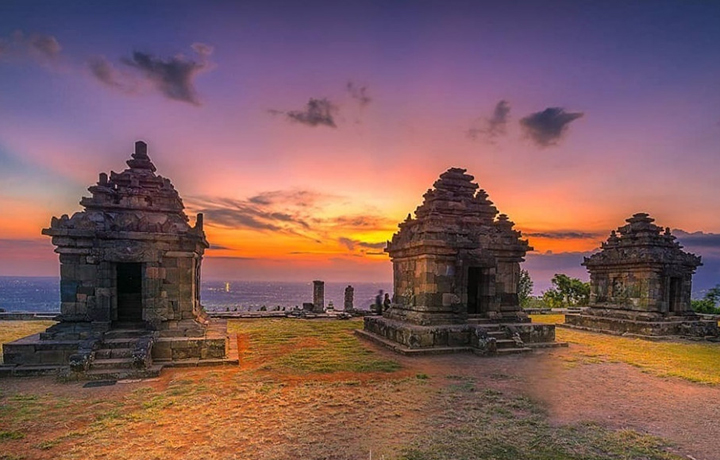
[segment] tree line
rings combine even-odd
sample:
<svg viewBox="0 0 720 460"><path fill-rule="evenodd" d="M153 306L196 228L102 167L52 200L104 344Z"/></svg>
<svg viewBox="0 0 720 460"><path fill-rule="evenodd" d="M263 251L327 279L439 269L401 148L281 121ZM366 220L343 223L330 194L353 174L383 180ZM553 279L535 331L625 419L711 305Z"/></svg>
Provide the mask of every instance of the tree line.
<svg viewBox="0 0 720 460"><path fill-rule="evenodd" d="M551 280L552 287L544 292L538 297L532 295L533 287L533 282L528 271L521 269L518 285L518 296L521 308L570 308L588 306L590 294L590 283L576 278L572 278L564 274L555 274ZM702 299L691 299L691 308L698 313L715 314L720 314L720 283L709 290Z"/></svg>

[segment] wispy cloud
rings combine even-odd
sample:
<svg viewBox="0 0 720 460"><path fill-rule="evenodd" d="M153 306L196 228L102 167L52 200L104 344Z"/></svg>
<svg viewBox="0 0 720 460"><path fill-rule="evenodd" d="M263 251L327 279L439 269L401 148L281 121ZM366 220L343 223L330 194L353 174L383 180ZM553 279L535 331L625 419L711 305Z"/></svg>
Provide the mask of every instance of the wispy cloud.
<svg viewBox="0 0 720 460"><path fill-rule="evenodd" d="M523 236L528 237L544 238L549 239L561 240L584 239L603 239L610 232L595 233L591 232L571 231L561 231L529 232L523 232Z"/></svg>
<svg viewBox="0 0 720 460"><path fill-rule="evenodd" d="M213 47L200 43L194 43L191 48L198 55L197 59L191 59L182 54L167 58L162 58L146 52L138 51L133 52L131 56L120 59L120 63L124 65L127 70L120 70L104 56L95 56L89 59L87 65L92 74L98 81L111 88L127 93L137 93L142 83L146 83L150 87L158 91L168 99L189 103L198 106L201 102L195 86L195 80L198 75L214 68L214 64L209 60L213 52Z"/></svg>
<svg viewBox="0 0 720 460"><path fill-rule="evenodd" d="M244 199L238 199L222 197L191 197L187 199L188 206L197 212L201 212L205 214L207 224L229 228L246 229L295 235L319 241L320 233L310 222L314 214L319 212L319 205L333 197L309 190L277 190L264 192Z"/></svg>
<svg viewBox="0 0 720 460"><path fill-rule="evenodd" d="M383 241L384 242L369 242L343 237L338 238L338 242L349 250L352 251L357 248L370 249L384 249L387 243Z"/></svg>
<svg viewBox="0 0 720 460"><path fill-rule="evenodd" d="M346 89L352 98L359 103L361 107L366 107L371 101L372 103L372 98L368 95L366 86L360 86L356 85L353 81L349 81L346 85Z"/></svg>
<svg viewBox="0 0 720 460"><path fill-rule="evenodd" d="M511 108L509 104L506 100L500 100L495 106L493 113L490 117L485 117L478 119L475 123L466 133L471 139L477 139L484 136L489 142L493 143L497 137L505 134Z"/></svg>
<svg viewBox="0 0 720 460"><path fill-rule="evenodd" d="M328 209L339 202L345 202L345 197L321 193L310 190L297 189L267 191L242 199L222 197L188 197L185 201L192 212L204 212L206 225L235 229L242 229L272 234L279 234L295 236L311 240L322 245L318 249L337 253L338 245L350 252L362 254L384 248L386 241L366 240L361 237L350 238L342 235L372 233L394 229L396 222L383 216L369 212L361 215L327 215Z"/></svg>
<svg viewBox="0 0 720 460"><path fill-rule="evenodd" d="M8 37L4 38L0 37L0 60L9 59L21 59L29 58L41 64L47 65L55 63L62 51L62 47L56 37L51 35L35 33L27 34L19 30L14 32Z"/></svg>
<svg viewBox="0 0 720 460"><path fill-rule="evenodd" d="M526 135L537 145L542 148L556 145L563 137L567 131L569 124L575 120L585 115L581 112L566 112L563 108L555 107L549 107L542 111L533 113L521 119L520 124L525 131Z"/></svg>
<svg viewBox="0 0 720 460"><path fill-rule="evenodd" d="M396 230L398 222L385 216L368 213L364 214L354 215L342 215L323 220L324 223L330 226L337 228L364 230L372 229L375 230Z"/></svg>

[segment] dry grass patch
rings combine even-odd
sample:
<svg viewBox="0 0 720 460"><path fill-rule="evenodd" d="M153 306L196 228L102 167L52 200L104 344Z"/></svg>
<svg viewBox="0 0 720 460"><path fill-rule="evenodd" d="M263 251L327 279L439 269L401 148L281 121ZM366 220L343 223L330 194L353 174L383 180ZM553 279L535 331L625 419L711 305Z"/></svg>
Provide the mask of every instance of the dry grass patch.
<svg viewBox="0 0 720 460"><path fill-rule="evenodd" d="M556 340L579 345L583 347L570 347L571 352L567 358L570 362L590 363L595 362L623 362L637 367L654 375L679 377L690 381L709 384L720 384L720 343L681 341L654 341L616 336L564 328L556 328ZM564 323L564 315L533 315L533 322L559 324Z"/></svg>
<svg viewBox="0 0 720 460"><path fill-rule="evenodd" d="M243 362L260 369L283 373L300 374L346 372L360 373L373 372L391 372L399 370L400 366L396 361L381 358L357 338L352 331L362 327L362 320L335 321L279 319L230 321L229 328L232 332L237 332L242 342L248 344L240 350Z"/></svg>
<svg viewBox="0 0 720 460"><path fill-rule="evenodd" d="M193 460L232 459L396 459L431 460L480 458L544 460L555 459L628 459L667 460L680 458L668 454L664 441L631 430L615 431L595 425L580 424L552 426L543 408L506 384L519 376L496 372L487 377L457 375L430 358L392 360L356 338L351 331L363 324L359 321L308 321L271 319L255 321L231 321L228 328L242 335L241 367L177 369L164 372L160 380L107 387L81 388L80 384L54 384L48 379L13 380L11 387L0 386L0 434L0 459L155 459L180 458ZM465 371L474 368L483 373L482 359L465 355L452 358Z"/></svg>

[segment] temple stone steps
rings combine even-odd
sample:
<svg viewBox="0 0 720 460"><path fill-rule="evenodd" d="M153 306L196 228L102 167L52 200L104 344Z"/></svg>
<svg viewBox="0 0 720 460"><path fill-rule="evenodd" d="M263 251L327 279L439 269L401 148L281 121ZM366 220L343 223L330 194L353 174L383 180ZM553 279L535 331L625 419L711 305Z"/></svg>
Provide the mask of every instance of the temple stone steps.
<svg viewBox="0 0 720 460"><path fill-rule="evenodd" d="M84 378L88 380L116 380L148 378L158 377L164 366L162 365L154 364L149 367L142 369L125 369L121 368L105 369L92 369L84 373Z"/></svg>
<svg viewBox="0 0 720 460"><path fill-rule="evenodd" d="M130 356L125 358L115 358L95 359L91 366L91 370L106 369L131 369L133 366L133 360Z"/></svg>
<svg viewBox="0 0 720 460"><path fill-rule="evenodd" d="M103 338L104 341L107 341L115 339L126 339L144 337L148 335L149 331L143 328L116 328L108 331L104 333Z"/></svg>
<svg viewBox="0 0 720 460"><path fill-rule="evenodd" d="M137 348L140 341L153 333L143 328L131 327L134 325L122 325L126 327L111 330L104 333L103 339L100 343L99 347L94 353L90 367L85 373L85 377L92 380L113 380L131 378L145 378L157 376L163 366L150 361L144 361L147 365L142 365L143 360L139 368L133 355Z"/></svg>
<svg viewBox="0 0 720 460"><path fill-rule="evenodd" d="M95 361L106 359L117 358L128 358L132 356L133 348L127 347L129 348L106 348L95 351Z"/></svg>

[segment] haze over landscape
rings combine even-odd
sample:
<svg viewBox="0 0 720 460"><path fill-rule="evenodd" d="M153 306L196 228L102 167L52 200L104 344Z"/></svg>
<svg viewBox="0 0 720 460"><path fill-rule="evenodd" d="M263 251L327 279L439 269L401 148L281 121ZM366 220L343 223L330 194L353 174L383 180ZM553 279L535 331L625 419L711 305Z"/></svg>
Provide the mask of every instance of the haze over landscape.
<svg viewBox="0 0 720 460"><path fill-rule="evenodd" d="M649 212L658 225L670 227L687 250L703 257L695 288L707 288L720 282L720 187L716 168L720 143L720 4L708 2L385 2L271 2L234 4L230 2L128 2L118 3L7 1L0 3L0 262L0 276L57 276L59 264L49 238L39 235L53 217L80 211L79 201L101 172L122 171L137 138L149 143L149 154L162 176L172 179L190 214L204 212L207 237L212 244L202 266L207 279L275 280L390 281L392 268L383 246L441 173L452 166L466 168L534 247L525 264L540 291L558 271L587 278L579 263L634 212Z"/></svg>

